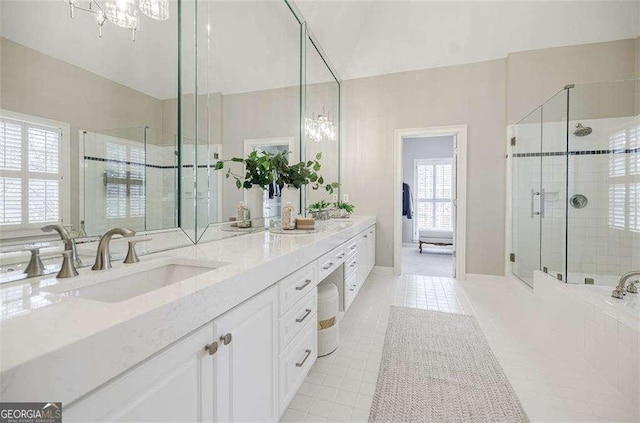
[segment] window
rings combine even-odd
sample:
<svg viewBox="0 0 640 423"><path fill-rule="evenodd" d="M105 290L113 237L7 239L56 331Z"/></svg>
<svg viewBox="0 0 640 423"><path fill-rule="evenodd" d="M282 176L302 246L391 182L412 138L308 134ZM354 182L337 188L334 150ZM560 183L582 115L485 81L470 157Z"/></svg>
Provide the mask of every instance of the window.
<svg viewBox="0 0 640 423"><path fill-rule="evenodd" d="M104 182L106 193L106 218L116 219L144 217L146 197L145 186L145 148L110 142L106 142L105 149L107 164L104 176Z"/></svg>
<svg viewBox="0 0 640 423"><path fill-rule="evenodd" d="M635 232L640 232L640 217L637 216L640 209L640 153L636 150L640 145L640 126L632 125L617 131L609 137L609 149L613 150L609 155L609 174L608 223L610 228Z"/></svg>
<svg viewBox="0 0 640 423"><path fill-rule="evenodd" d="M416 236L420 229L429 228L448 229L452 228L452 194L453 171L451 159L436 159L432 160L416 160L415 169L415 181L414 185L416 188L415 196L416 206Z"/></svg>
<svg viewBox="0 0 640 423"><path fill-rule="evenodd" d="M0 226L4 230L38 228L44 224L62 222L64 217L62 201L64 174L65 167L62 162L63 152L63 128L51 125L38 118L32 118L3 111L0 115Z"/></svg>

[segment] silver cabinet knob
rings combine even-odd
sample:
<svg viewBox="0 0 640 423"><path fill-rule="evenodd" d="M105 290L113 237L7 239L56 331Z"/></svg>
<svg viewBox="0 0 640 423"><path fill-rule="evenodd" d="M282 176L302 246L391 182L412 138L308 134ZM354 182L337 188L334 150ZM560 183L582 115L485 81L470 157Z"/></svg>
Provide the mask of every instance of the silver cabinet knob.
<svg viewBox="0 0 640 423"><path fill-rule="evenodd" d="M225 346L232 342L232 334L230 333L228 333L220 337L220 340Z"/></svg>
<svg viewBox="0 0 640 423"><path fill-rule="evenodd" d="M217 352L218 348L218 342L213 342L213 343L205 345L204 349L208 352L209 355L213 355Z"/></svg>

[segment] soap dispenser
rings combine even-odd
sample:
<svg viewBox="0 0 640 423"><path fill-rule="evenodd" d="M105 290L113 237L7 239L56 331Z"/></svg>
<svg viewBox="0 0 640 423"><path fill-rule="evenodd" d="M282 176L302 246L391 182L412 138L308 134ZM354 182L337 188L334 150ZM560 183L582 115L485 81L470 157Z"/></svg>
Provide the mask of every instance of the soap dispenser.
<svg viewBox="0 0 640 423"><path fill-rule="evenodd" d="M249 209L244 205L244 202L240 201L237 207L237 228L248 228L251 226L250 215Z"/></svg>
<svg viewBox="0 0 640 423"><path fill-rule="evenodd" d="M287 230L291 230L295 229L295 221L296 217L294 213L294 209L291 202L287 202L285 206L283 207L282 212L282 229Z"/></svg>

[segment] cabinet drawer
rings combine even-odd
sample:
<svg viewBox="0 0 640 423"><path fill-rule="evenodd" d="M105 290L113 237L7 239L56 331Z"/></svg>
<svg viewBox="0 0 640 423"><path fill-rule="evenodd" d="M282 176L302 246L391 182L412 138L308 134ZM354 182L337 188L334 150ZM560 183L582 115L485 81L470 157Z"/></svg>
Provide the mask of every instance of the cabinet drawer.
<svg viewBox="0 0 640 423"><path fill-rule="evenodd" d="M310 369L317 357L317 333L316 326L317 314L308 316L310 320L305 326L299 334L280 356L279 370L280 372L280 415L284 412L297 391L304 381Z"/></svg>
<svg viewBox="0 0 640 423"><path fill-rule="evenodd" d="M357 252L357 239L353 239L353 240L348 242L345 247L347 252L347 260L353 255Z"/></svg>
<svg viewBox="0 0 640 423"><path fill-rule="evenodd" d="M349 278L349 276L355 272L356 272L358 264L358 255L359 254L355 253L349 257L345 263L345 278Z"/></svg>
<svg viewBox="0 0 640 423"><path fill-rule="evenodd" d="M318 282L316 261L314 261L301 269L286 277L279 282L280 298L280 316L289 311L292 306L310 292L315 290Z"/></svg>
<svg viewBox="0 0 640 423"><path fill-rule="evenodd" d="M317 289L315 286L313 291L309 293L292 307L280 318L279 325L279 339L280 351L284 350L285 348L305 326L308 322L312 320L312 316L317 315Z"/></svg>
<svg viewBox="0 0 640 423"><path fill-rule="evenodd" d="M334 271L343 263L344 263L347 257L347 247L345 243L341 246L336 248L330 252L322 256L318 261L318 269L319 281L321 281Z"/></svg>
<svg viewBox="0 0 640 423"><path fill-rule="evenodd" d="M350 306L357 294L359 289L357 279L358 272L353 272L349 277L345 279L344 284L344 303L345 301L344 307L346 311Z"/></svg>

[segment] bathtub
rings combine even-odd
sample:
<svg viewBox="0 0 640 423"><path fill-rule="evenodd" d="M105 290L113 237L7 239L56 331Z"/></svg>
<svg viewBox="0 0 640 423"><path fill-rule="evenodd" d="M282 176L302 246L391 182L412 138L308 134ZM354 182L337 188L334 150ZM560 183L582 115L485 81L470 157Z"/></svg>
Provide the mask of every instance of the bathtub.
<svg viewBox="0 0 640 423"><path fill-rule="evenodd" d="M551 318L560 335L571 342L576 354L583 356L587 364L619 391L633 401L633 406L640 410L640 294L627 294L624 299L611 298L612 286L606 286L563 283L551 276L542 272L536 272L534 276L534 295L541 306L548 310Z"/></svg>

